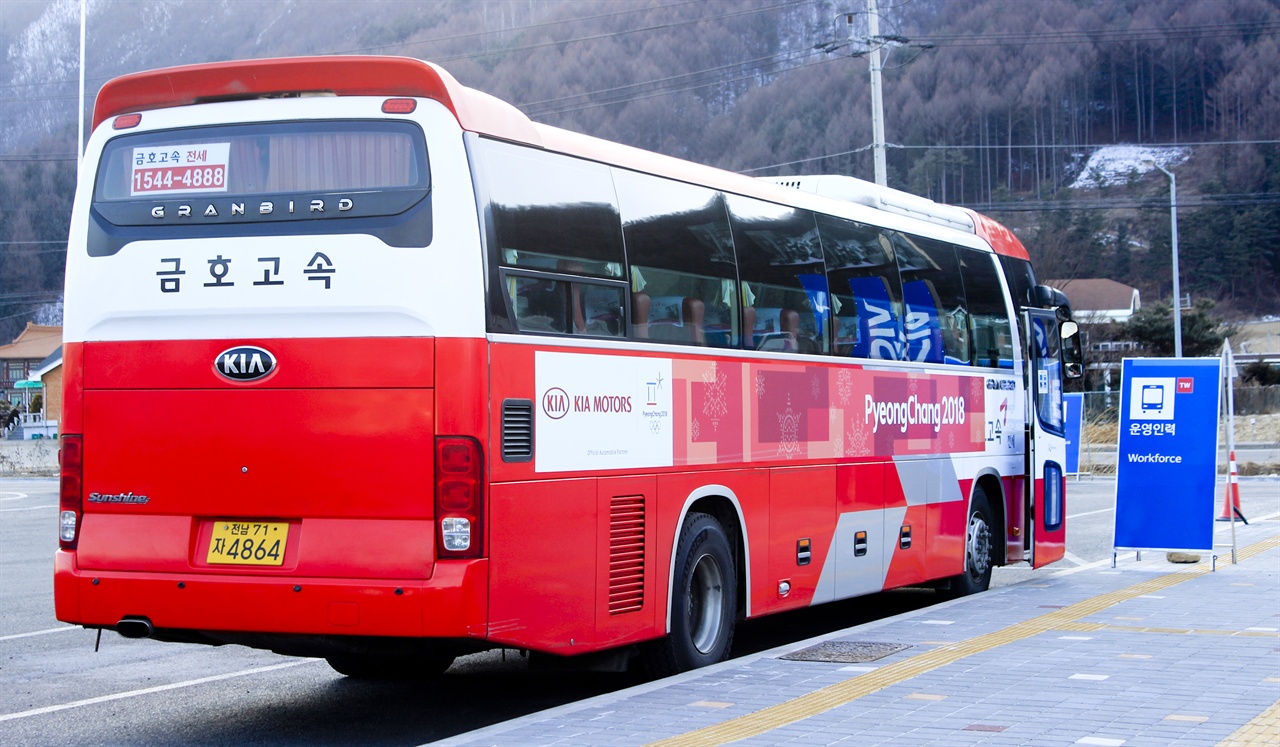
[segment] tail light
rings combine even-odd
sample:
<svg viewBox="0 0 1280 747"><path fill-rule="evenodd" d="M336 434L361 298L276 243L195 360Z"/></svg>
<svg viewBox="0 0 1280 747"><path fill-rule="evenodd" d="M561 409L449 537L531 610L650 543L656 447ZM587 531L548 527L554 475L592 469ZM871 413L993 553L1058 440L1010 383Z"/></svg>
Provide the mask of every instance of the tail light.
<svg viewBox="0 0 1280 747"><path fill-rule="evenodd" d="M438 437L435 442L435 516L437 523L437 557L441 559L450 558L475 558L483 556L483 463L481 446L474 439L463 437Z"/></svg>
<svg viewBox="0 0 1280 747"><path fill-rule="evenodd" d="M83 503L82 481L83 473L83 450L82 435L66 435L61 438L60 459L60 490L59 539L61 548L70 550L76 548Z"/></svg>
<svg viewBox="0 0 1280 747"><path fill-rule="evenodd" d="M417 103L415 99L409 98L392 98L384 101L381 108L383 113L392 114L408 114L415 111Z"/></svg>

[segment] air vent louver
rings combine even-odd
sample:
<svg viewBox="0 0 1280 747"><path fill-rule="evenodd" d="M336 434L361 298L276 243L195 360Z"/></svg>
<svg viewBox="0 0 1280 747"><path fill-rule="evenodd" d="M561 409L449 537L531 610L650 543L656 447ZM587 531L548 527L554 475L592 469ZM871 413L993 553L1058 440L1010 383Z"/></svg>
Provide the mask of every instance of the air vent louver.
<svg viewBox="0 0 1280 747"><path fill-rule="evenodd" d="M643 496L618 496L611 499L610 510L609 600L609 614L616 615L642 610L644 600L645 548L645 500Z"/></svg>
<svg viewBox="0 0 1280 747"><path fill-rule="evenodd" d="M533 455L533 401L523 399L508 399L503 401L502 412L502 457L505 462L530 462Z"/></svg>

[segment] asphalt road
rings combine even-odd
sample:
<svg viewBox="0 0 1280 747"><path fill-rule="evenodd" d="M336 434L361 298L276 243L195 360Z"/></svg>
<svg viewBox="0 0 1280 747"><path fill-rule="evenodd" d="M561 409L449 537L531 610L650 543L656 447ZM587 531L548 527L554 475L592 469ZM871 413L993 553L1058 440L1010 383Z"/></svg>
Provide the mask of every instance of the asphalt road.
<svg viewBox="0 0 1280 747"><path fill-rule="evenodd" d="M102 635L100 651L94 652L96 632L59 624L53 617L51 578L56 535L56 480L11 479L0 482L0 745L94 745L419 744L637 683L633 675L529 671L526 660L513 653L490 652L460 659L445 677L432 682L374 683L350 680L335 673L322 661L290 658L233 646L217 648L124 639L111 632ZM902 590L743 623L735 640L735 654L754 652L932 604L937 596L928 590ZM1079 565L1109 562L1115 482L1088 480L1068 485L1068 558L1045 569L998 568L993 584L1007 585ZM1280 481L1242 481L1242 507L1250 519L1280 513Z"/></svg>

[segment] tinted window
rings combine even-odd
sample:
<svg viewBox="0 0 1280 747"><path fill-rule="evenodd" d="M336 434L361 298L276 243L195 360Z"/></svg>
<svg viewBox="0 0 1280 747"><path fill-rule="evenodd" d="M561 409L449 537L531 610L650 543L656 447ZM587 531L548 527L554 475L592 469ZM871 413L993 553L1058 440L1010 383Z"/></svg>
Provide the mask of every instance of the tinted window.
<svg viewBox="0 0 1280 747"><path fill-rule="evenodd" d="M880 228L819 214L817 221L824 251L830 285L834 332L834 351L836 355L887 360L896 360L901 356L903 333L901 289L898 271L888 239Z"/></svg>
<svg viewBox="0 0 1280 747"><path fill-rule="evenodd" d="M626 289L623 283L594 282L546 273L530 273L515 271L503 271L504 286L511 303L517 329L523 332L545 333L602 337L622 337L625 333L624 296Z"/></svg>
<svg viewBox="0 0 1280 747"><path fill-rule="evenodd" d="M741 338L735 260L728 219L722 197L712 190L616 169L614 175L622 216L625 245L629 261L632 296L631 337L639 339L720 347L737 347Z"/></svg>
<svg viewBox="0 0 1280 747"><path fill-rule="evenodd" d="M598 164L491 141L481 141L492 220L501 265L567 272L601 277L622 278L624 261L619 220L611 177L608 168Z"/></svg>
<svg viewBox="0 0 1280 747"><path fill-rule="evenodd" d="M1031 263L1023 259L1000 255L999 260L1005 276L1015 308L1015 317L1019 334L1019 339L1026 340L1026 334L1022 313L1025 308L1032 306L1031 299L1031 294L1036 282Z"/></svg>
<svg viewBox="0 0 1280 747"><path fill-rule="evenodd" d="M891 234L902 282L905 314L906 360L965 364L969 362L969 327L963 285L954 248L943 242L901 234Z"/></svg>
<svg viewBox="0 0 1280 747"><path fill-rule="evenodd" d="M1031 293L1036 283L1032 267L1029 261L1008 256L1000 255L999 259L1010 289L1010 294L1016 309L1018 311L1033 305L1031 301Z"/></svg>
<svg viewBox="0 0 1280 747"><path fill-rule="evenodd" d="M607 166L494 141L478 139L471 141L479 192L487 201L486 225L489 277L489 328L494 331L517 331L616 337L626 334L624 263L620 224L612 182Z"/></svg>
<svg viewBox="0 0 1280 747"><path fill-rule="evenodd" d="M956 253L960 263L968 311L970 315L975 365L991 367L1011 367L1013 358L1012 345L1012 334L1000 279L995 266L993 255L965 248L957 248Z"/></svg>
<svg viewBox="0 0 1280 747"><path fill-rule="evenodd" d="M744 328L750 331L746 344L756 349L825 354L829 347L830 305L822 249L814 216L809 212L752 199L729 195L727 199L737 254L743 299Z"/></svg>

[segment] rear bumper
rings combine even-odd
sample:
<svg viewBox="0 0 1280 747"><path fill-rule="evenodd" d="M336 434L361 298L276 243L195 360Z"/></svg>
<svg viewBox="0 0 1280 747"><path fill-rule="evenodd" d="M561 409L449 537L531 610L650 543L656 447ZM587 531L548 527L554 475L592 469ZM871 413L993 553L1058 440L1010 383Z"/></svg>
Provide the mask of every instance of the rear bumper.
<svg viewBox="0 0 1280 747"><path fill-rule="evenodd" d="M420 638L482 639L486 636L488 559L436 562L431 580L355 579L274 576L257 577L196 573L149 573L81 570L76 567L74 551L58 550L55 560L55 612L60 621L92 627L114 627L123 617L147 618L157 630L229 633Z"/></svg>

